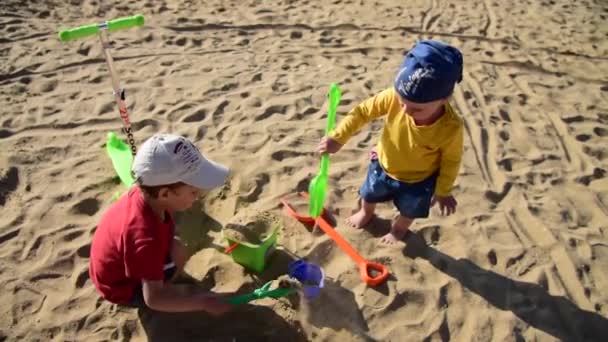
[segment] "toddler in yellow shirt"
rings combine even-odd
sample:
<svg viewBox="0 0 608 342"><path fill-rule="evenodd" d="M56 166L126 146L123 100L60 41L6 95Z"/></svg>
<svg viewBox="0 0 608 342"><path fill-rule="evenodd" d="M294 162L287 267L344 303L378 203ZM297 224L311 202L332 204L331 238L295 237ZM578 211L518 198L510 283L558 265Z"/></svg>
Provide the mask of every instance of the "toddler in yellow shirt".
<svg viewBox="0 0 608 342"><path fill-rule="evenodd" d="M441 42L430 39L418 43L408 52L391 87L366 100L351 110L348 114L330 134L322 139L317 149L321 153L334 153L340 150L345 143L366 124L379 117L384 117L385 123L380 140L372 154L367 176L360 189L361 205L359 211L348 219L349 225L359 228L365 226L374 215L376 203L392 200L400 213L393 223L390 232L381 238L382 243L392 244L402 239L415 219L428 217L430 209L437 201L442 214L450 215L455 211L457 203L451 191L459 171L463 150L463 122L448 102L456 84L462 80L463 59L460 50Z"/></svg>

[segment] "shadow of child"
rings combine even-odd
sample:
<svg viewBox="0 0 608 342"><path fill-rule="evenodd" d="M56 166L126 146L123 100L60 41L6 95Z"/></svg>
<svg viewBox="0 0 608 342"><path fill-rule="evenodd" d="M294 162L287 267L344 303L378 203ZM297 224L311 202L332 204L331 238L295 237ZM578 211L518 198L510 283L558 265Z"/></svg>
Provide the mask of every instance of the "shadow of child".
<svg viewBox="0 0 608 342"><path fill-rule="evenodd" d="M303 317L309 323L320 329L327 327L337 331L344 330L352 332L363 337L367 336L367 333L369 329L356 301L353 293L336 282L326 278L324 287L320 292L319 296L310 301L300 300L300 306Z"/></svg>
<svg viewBox="0 0 608 342"><path fill-rule="evenodd" d="M596 313L583 310L563 296L555 296L548 293L546 289L537 284L514 280L492 271L484 269L467 259L456 259L427 245L420 233L411 233L407 238L407 245L403 252L405 256L413 259L418 258L425 259L438 270L458 281L463 287L477 294L494 306L502 310L509 310L524 322L561 340L568 341L583 341L602 340L601 336L608 336L608 319Z"/></svg>
<svg viewBox="0 0 608 342"><path fill-rule="evenodd" d="M288 322L268 307L251 305L240 305L233 311L217 317L203 312L179 313L163 313L144 308L138 310L138 315L149 341L153 342L160 341L231 341L265 341L274 340L297 341L306 341L307 339L300 326L293 322Z"/></svg>

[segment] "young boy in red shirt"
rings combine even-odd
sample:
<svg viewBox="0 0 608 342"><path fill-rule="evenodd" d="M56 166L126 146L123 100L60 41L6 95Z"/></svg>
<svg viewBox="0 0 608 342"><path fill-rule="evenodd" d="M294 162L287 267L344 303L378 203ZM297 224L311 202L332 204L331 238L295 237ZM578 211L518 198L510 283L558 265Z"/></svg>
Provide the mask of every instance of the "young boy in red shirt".
<svg viewBox="0 0 608 342"><path fill-rule="evenodd" d="M452 214L455 210L457 202L451 193L453 185L458 174L463 151L463 121L448 102L455 86L462 78L463 59L459 50L440 41L426 40L417 44L409 51L394 80L394 85L356 106L329 136L323 138L318 147L319 153L334 153L340 150L345 143L366 124L372 120L384 116L385 122L381 138L372 156L367 176L359 192L362 200L360 210L347 220L352 227L364 227L374 215L376 203L392 200L401 214L393 223L391 231L380 240L387 244L393 244L404 236L415 219L428 217L430 208L434 202L438 202L442 213Z"/></svg>
<svg viewBox="0 0 608 342"><path fill-rule="evenodd" d="M222 185L229 171L226 167L205 158L193 144L183 137L167 134L156 134L143 143L134 159L132 169L137 183L105 212L98 225L92 240L89 273L91 279L103 298L113 303L131 306L145 305L154 310L170 312L206 311L212 314L220 314L230 309L230 305L222 301L217 294L187 290L187 286L168 283L174 271L183 269L188 257L185 247L174 235L175 226L172 213L190 208L202 189L211 189Z"/></svg>

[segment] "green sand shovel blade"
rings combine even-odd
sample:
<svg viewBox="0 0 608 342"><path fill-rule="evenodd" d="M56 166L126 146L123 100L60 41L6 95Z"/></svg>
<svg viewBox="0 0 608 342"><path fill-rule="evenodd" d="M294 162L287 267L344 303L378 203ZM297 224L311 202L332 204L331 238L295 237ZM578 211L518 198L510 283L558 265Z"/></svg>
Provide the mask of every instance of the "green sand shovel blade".
<svg viewBox="0 0 608 342"><path fill-rule="evenodd" d="M311 181L309 188L309 215L314 218L319 217L322 211L327 188L329 161L329 154L325 154L321 157L320 170L319 174ZM337 84L333 83L330 86L329 95L328 111L327 122L325 132L326 137L335 127L336 116L336 112L341 96L341 91Z"/></svg>
<svg viewBox="0 0 608 342"><path fill-rule="evenodd" d="M115 133L111 132L107 135L106 150L111 160L115 170L122 183L128 188L132 186L134 182L131 172L131 168L133 160L132 152L128 144L117 137Z"/></svg>
<svg viewBox="0 0 608 342"><path fill-rule="evenodd" d="M328 179L327 174L329 159L328 155L323 155L321 158L321 165L319 174L314 178L311 181L309 185L309 216L315 218L319 217L322 211L326 192Z"/></svg>
<svg viewBox="0 0 608 342"><path fill-rule="evenodd" d="M272 298L278 298L289 295L295 292L296 290L292 288L282 288L270 289L273 281L269 281L263 286L255 290L251 293L234 297L228 298L226 300L228 303L237 305L238 304L244 304L254 300L265 298L267 297Z"/></svg>

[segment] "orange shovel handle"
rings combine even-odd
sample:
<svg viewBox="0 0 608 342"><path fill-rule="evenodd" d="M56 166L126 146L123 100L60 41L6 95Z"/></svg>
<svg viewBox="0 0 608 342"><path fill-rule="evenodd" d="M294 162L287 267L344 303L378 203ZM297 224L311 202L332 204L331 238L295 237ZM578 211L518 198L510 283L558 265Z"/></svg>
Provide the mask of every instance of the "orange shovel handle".
<svg viewBox="0 0 608 342"><path fill-rule="evenodd" d="M234 244L226 248L224 251L225 254L229 254L231 252L237 247L238 247L240 243L239 242L235 242Z"/></svg>
<svg viewBox="0 0 608 342"><path fill-rule="evenodd" d="M389 275L388 269L384 265L365 260L342 236L337 233L323 217L325 213L325 208L322 209L322 213L316 220L309 216L300 215L293 209L284 197L281 201L286 211L292 216L301 222L310 224L316 222L319 227L337 243L339 247L345 251L355 262L359 267L361 279L370 286L377 286L386 280ZM377 276L373 277L369 274L370 270L374 270L379 273ZM297 193L304 198L308 198L308 194L304 192Z"/></svg>
<svg viewBox="0 0 608 342"><path fill-rule="evenodd" d="M304 216L297 213L291 206L288 201L284 198L282 198L281 201L285 209L288 213L299 221L303 223L314 223L315 221L314 219L308 216ZM304 194L300 193L302 197L308 198L308 196Z"/></svg>
<svg viewBox="0 0 608 342"><path fill-rule="evenodd" d="M286 198L283 198L280 200L284 207L286 211L300 222L310 224L315 223L315 219L309 216L307 216L301 215L294 210L289 203ZM304 192L299 192L298 195L304 198L308 199L309 197L308 193ZM322 217L325 213L325 208L323 208L321 214Z"/></svg>
<svg viewBox="0 0 608 342"><path fill-rule="evenodd" d="M389 273L387 268L383 265L365 260L360 254L329 225L322 216L317 219L318 226L336 242L340 248L342 248L355 262L359 267L361 279L370 286L375 286L385 281L388 277ZM375 270L379 272L378 276L373 277L369 274L370 270Z"/></svg>
<svg viewBox="0 0 608 342"><path fill-rule="evenodd" d="M319 227L337 243L339 247L343 249L357 264L365 263L365 259L340 235L321 217L317 219L317 223Z"/></svg>

